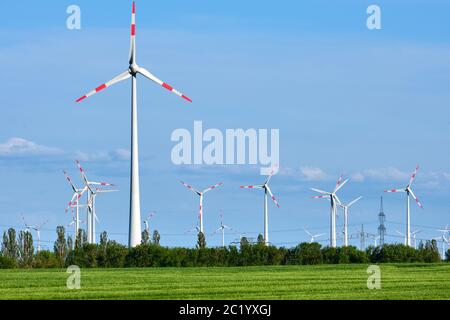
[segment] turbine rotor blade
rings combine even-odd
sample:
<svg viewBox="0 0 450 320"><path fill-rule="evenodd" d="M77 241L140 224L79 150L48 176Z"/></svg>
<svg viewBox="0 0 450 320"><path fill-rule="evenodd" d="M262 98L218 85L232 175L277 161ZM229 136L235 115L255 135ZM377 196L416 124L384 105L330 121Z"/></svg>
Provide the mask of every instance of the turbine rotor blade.
<svg viewBox="0 0 450 320"><path fill-rule="evenodd" d="M267 191L268 191L270 195L272 200L279 209L280 207L280 206L278 202L272 193L269 186L267 185L266 184Z"/></svg>
<svg viewBox="0 0 450 320"><path fill-rule="evenodd" d="M130 46L129 59L129 63L130 65L134 64L135 60L136 51L135 42L136 29L135 18L135 3L133 0L132 7L132 15L131 22L130 41Z"/></svg>
<svg viewBox="0 0 450 320"><path fill-rule="evenodd" d="M390 193L405 192L405 190L403 189L387 189L389 190L384 190L384 192Z"/></svg>
<svg viewBox="0 0 450 320"><path fill-rule="evenodd" d="M203 194L218 187L223 185L223 183L221 182L219 183L214 185L209 187L210 188L208 188L202 191L204 192L202 192Z"/></svg>
<svg viewBox="0 0 450 320"><path fill-rule="evenodd" d="M347 179L338 185L337 186L334 191L334 193L335 193L343 187L349 180L350 179Z"/></svg>
<svg viewBox="0 0 450 320"><path fill-rule="evenodd" d="M77 190L72 181L71 180L70 176L68 174L64 169L63 172L67 180L71 186L74 192L77 192Z"/></svg>
<svg viewBox="0 0 450 320"><path fill-rule="evenodd" d="M419 169L419 166L417 165L414 172L411 175L410 180L408 186L411 186L416 176Z"/></svg>
<svg viewBox="0 0 450 320"><path fill-rule="evenodd" d="M93 90L89 92L83 96L77 99L76 102L79 102L93 95L98 92L119 82L127 79L132 76L128 70L117 76L111 80L99 86Z"/></svg>
<svg viewBox="0 0 450 320"><path fill-rule="evenodd" d="M261 185L249 185L247 186L240 186L240 188L247 189L261 189L265 186Z"/></svg>
<svg viewBox="0 0 450 320"><path fill-rule="evenodd" d="M189 185L182 181L180 181L180 183L190 190L198 195L202 194L201 193L195 189L190 185Z"/></svg>
<svg viewBox="0 0 450 320"><path fill-rule="evenodd" d="M409 192L416 202L419 207L423 209L423 206L419 200L415 195L411 189L409 188L408 187Z"/></svg>
<svg viewBox="0 0 450 320"><path fill-rule="evenodd" d="M349 207L351 206L362 198L362 196L359 197L352 201L346 206Z"/></svg>
<svg viewBox="0 0 450 320"><path fill-rule="evenodd" d="M332 193L328 192L318 189L314 188L310 188L311 190L325 195L332 195L330 194Z"/></svg>
<svg viewBox="0 0 450 320"><path fill-rule="evenodd" d="M192 102L192 100L191 99L175 89L173 87L159 79L147 70L145 68L139 67L137 71L143 75L144 76L158 84L182 98L190 102Z"/></svg>

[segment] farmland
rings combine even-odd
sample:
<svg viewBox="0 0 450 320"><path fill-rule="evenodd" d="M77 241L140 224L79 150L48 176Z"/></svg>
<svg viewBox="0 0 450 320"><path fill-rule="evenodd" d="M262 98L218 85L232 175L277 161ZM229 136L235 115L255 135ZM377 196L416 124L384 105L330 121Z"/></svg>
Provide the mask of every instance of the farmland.
<svg viewBox="0 0 450 320"><path fill-rule="evenodd" d="M200 268L138 268L116 269L81 269L81 290L68 290L65 283L69 276L64 269L0 270L0 299L450 299L450 264L442 264L389 264L381 265L381 290L371 290L367 289L367 265L360 264L342 265L291 266Z"/></svg>

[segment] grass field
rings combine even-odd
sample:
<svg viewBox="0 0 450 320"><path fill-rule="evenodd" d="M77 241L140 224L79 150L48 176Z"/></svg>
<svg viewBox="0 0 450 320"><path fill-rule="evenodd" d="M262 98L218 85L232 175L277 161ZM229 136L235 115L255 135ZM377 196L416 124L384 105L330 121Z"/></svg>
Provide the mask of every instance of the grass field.
<svg viewBox="0 0 450 320"><path fill-rule="evenodd" d="M382 289L370 291L367 287L367 265L334 265L214 268L154 268L132 269L81 269L81 290L69 290L65 287L68 275L65 270L56 269L30 270L0 270L0 299L450 299L450 264L390 264L381 266Z"/></svg>

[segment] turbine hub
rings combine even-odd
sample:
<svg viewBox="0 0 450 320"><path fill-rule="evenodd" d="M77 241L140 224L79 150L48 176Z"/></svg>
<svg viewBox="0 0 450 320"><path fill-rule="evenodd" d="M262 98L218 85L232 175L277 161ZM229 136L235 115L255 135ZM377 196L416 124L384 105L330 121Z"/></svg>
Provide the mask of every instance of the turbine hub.
<svg viewBox="0 0 450 320"><path fill-rule="evenodd" d="M136 75L138 71L139 68L137 64L135 63L131 64L130 63L129 70L132 75Z"/></svg>

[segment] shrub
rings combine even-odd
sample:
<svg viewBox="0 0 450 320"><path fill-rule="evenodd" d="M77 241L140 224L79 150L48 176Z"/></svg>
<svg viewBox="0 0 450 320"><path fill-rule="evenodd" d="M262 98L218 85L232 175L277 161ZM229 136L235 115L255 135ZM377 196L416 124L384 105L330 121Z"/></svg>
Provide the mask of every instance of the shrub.
<svg viewBox="0 0 450 320"><path fill-rule="evenodd" d="M12 269L17 267L17 265L16 260L13 259L9 257L5 256L0 256L0 269Z"/></svg>
<svg viewBox="0 0 450 320"><path fill-rule="evenodd" d="M33 267L36 268L53 268L60 267L60 263L56 257L55 254L49 251L40 251L35 257Z"/></svg>

